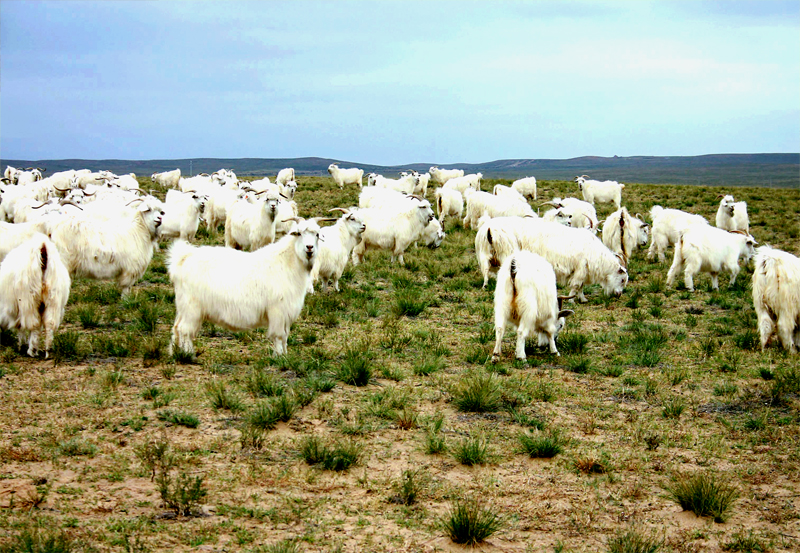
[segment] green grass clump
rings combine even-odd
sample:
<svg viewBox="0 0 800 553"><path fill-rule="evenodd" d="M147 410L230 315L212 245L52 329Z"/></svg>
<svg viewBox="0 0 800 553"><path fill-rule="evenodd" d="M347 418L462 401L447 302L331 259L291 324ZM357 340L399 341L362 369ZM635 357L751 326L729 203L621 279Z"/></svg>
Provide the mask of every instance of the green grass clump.
<svg viewBox="0 0 800 553"><path fill-rule="evenodd" d="M440 524L446 535L455 543L471 546L481 543L502 528L504 524L502 518L489 507L484 508L477 501L471 500L455 501L450 511L445 515Z"/></svg>
<svg viewBox="0 0 800 553"><path fill-rule="evenodd" d="M307 464L321 467L326 470L340 472L348 469L359 462L362 454L362 446L354 441L337 441L332 444L327 444L317 436L309 436L301 442L299 451L300 455Z"/></svg>
<svg viewBox="0 0 800 553"><path fill-rule="evenodd" d="M94 456L97 451L97 447L94 445L80 438L76 437L59 444L58 450L61 455L68 456Z"/></svg>
<svg viewBox="0 0 800 553"><path fill-rule="evenodd" d="M662 414L665 418L674 419L678 419L685 409L685 404L682 399L678 398L672 398L667 400L663 403L662 410Z"/></svg>
<svg viewBox="0 0 800 553"><path fill-rule="evenodd" d="M65 361L77 360L82 358L78 348L78 342L80 338L80 334L76 331L67 331L55 335L51 352L55 365Z"/></svg>
<svg viewBox="0 0 800 553"><path fill-rule="evenodd" d="M587 346L590 340L587 335L577 332L563 332L559 334L558 341L558 349L561 354L585 354L587 351Z"/></svg>
<svg viewBox="0 0 800 553"><path fill-rule="evenodd" d="M518 435L518 440L523 452L527 454L532 458L550 458L554 457L563 451L564 440L558 431L552 430L546 434L539 433L533 434L522 432Z"/></svg>
<svg viewBox="0 0 800 553"><path fill-rule="evenodd" d="M157 412L157 418L160 420L189 428L196 428L199 426L200 422L199 418L193 414L167 409Z"/></svg>
<svg viewBox="0 0 800 553"><path fill-rule="evenodd" d="M435 357L426 357L419 362L413 365L412 368L413 373L418 376L428 376L433 373L442 370L445 366L445 360L440 356Z"/></svg>
<svg viewBox="0 0 800 553"><path fill-rule="evenodd" d="M76 316L84 329L94 329L100 326L101 315L95 304L87 304L76 309Z"/></svg>
<svg viewBox="0 0 800 553"><path fill-rule="evenodd" d="M684 509L694 512L697 516L712 517L715 522L725 522L739 494L738 490L726 479L711 473L703 472L692 475L685 475L676 477L672 485L667 487L667 491L672 499Z"/></svg>
<svg viewBox="0 0 800 553"><path fill-rule="evenodd" d="M224 381L214 381L206 384L206 393L212 407L216 410L229 410L233 412L240 412L244 410L245 406L242 400L238 394L228 388Z"/></svg>
<svg viewBox="0 0 800 553"><path fill-rule="evenodd" d="M399 289L395 294L395 301L393 307L393 313L398 316L416 317L422 313L429 304L428 300L425 297L420 291L413 288Z"/></svg>
<svg viewBox="0 0 800 553"><path fill-rule="evenodd" d="M358 346L356 347L348 347L345 351L344 358L338 368L336 374L338 379L347 384L358 386L364 386L369 383L373 373L372 353L364 346Z"/></svg>
<svg viewBox="0 0 800 553"><path fill-rule="evenodd" d="M393 483L393 487L395 494L389 498L389 502L405 505L411 505L415 504L422 490L422 481L423 479L419 470L404 470L398 482Z"/></svg>
<svg viewBox="0 0 800 553"><path fill-rule="evenodd" d="M485 437L476 436L472 437L468 437L460 441L453 449L453 455L458 462L466 466L470 466L486 464L489 460L488 440Z"/></svg>
<svg viewBox="0 0 800 553"><path fill-rule="evenodd" d="M453 393L453 403L460 412L493 412L498 410L502 403L502 392L499 377L493 374L482 372L465 377L456 387Z"/></svg>
<svg viewBox="0 0 800 553"><path fill-rule="evenodd" d="M607 549L608 553L655 553L662 547L663 542L652 535L644 535L635 529L629 529L625 531L620 531L612 538L607 543Z"/></svg>
<svg viewBox="0 0 800 553"><path fill-rule="evenodd" d="M26 526L22 531L0 545L0 553L69 553L83 549L80 544L63 529L50 527L42 522L42 526L34 525Z"/></svg>

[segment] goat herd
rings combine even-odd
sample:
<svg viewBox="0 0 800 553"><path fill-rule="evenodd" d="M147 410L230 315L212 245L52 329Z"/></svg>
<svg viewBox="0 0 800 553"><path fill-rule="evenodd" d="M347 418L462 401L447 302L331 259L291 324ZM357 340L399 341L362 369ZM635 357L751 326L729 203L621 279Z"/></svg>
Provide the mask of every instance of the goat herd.
<svg viewBox="0 0 800 553"><path fill-rule="evenodd" d="M179 170L153 174L151 179L169 189L165 201L141 192L135 176L85 170L64 171L43 178L41 169L5 169L0 203L0 327L18 330L20 346L27 340L27 355L47 354L62 320L73 277L115 279L125 295L144 274L161 239L176 238L168 252L168 272L175 289L176 316L170 345L193 354L193 341L205 320L236 330L266 328L276 354L286 354L289 333L315 283L339 290L338 283L348 261L361 264L368 249L386 249L402 265L407 247L418 242L435 249L443 242L445 218L462 217L463 227L476 229L475 251L485 287L491 271L497 272L494 306L496 337L493 360L498 361L507 323L517 327L516 358L525 360L525 341L529 336L558 356L555 340L572 311L563 309L563 300L585 302L584 285L599 284L607 295L620 296L628 281L627 262L634 250L651 242L647 256L663 262L669 245L676 251L666 282L671 286L681 269L689 291L698 272L710 272L713 289L717 289L719 272L728 271L733 285L741 262L755 258L752 290L763 350L775 329L784 348L795 354L800 341L800 259L789 253L758 244L749 233L747 205L722 196L713 228L704 217L656 205L649 211L653 227L621 206L624 183L575 177L584 199L554 198L545 203L553 207L539 218L528 202L537 199L536 178L530 177L494 187L491 193L480 190L482 175L431 167L428 173L406 172L397 180L370 173L363 188L363 169L342 169L333 163L328 170L337 186L359 185L359 207L331 209L342 216L300 219L294 196L297 186L293 169L282 169L275 180L239 181L231 170L183 178ZM190 245L202 220L212 233L225 223L225 247ZM596 219L595 202L613 202L617 209L603 221ZM442 185L434 191L438 220L426 198L430 181ZM568 288L567 296L557 296L557 281Z"/></svg>

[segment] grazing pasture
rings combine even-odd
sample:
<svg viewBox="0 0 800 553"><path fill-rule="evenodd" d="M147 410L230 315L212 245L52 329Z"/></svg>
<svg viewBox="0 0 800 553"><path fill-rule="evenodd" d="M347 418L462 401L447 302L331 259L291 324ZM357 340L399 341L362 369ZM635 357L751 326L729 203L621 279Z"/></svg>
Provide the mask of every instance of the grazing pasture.
<svg viewBox="0 0 800 553"><path fill-rule="evenodd" d="M403 266L389 263L391 252L373 251L360 266L347 265L337 292L317 286L291 330L287 355L274 357L264 330L236 332L206 324L195 343L197 357L166 353L175 312L163 245L132 292L123 298L115 282L76 279L49 360L27 358L17 350L13 332L2 332L0 359L0 551L44 551L24 544L57 544L61 551L461 551L461 544L479 544L483 551L798 551L800 545L800 357L788 355L774 340L762 354L751 295L752 265L743 268L732 290L724 273L717 293L711 290L709 274L697 275L694 292L665 286L673 249L662 264L646 261L646 247L635 250L628 265L629 283L621 298L604 297L598 285L587 287L588 304L577 304L557 342L560 358L529 342L527 367L514 361L514 332L506 332L501 362L492 365L494 278L484 290L474 251L475 230L462 229L459 219L446 219L446 238L439 249L409 248ZM751 232L758 242L800 254L800 191L737 187L735 199L747 202ZM701 214L713 223L722 188L626 184L621 201L630 213L648 213L653 203ZM358 187L346 184L341 191L331 178L301 176L295 197L301 217L324 216L330 208L358 205ZM581 195L576 182L538 181L538 201ZM223 245L223 233L199 228L196 243ZM614 211L614 204L597 204L599 220ZM482 190L512 181L483 179Z"/></svg>

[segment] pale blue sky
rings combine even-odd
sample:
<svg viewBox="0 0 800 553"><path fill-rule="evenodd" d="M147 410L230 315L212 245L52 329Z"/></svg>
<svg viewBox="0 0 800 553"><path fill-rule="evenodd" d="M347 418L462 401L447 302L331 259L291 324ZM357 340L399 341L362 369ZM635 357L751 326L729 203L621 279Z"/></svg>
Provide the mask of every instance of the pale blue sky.
<svg viewBox="0 0 800 553"><path fill-rule="evenodd" d="M250 157L324 157L378 164L481 162L509 158L567 158L588 155L685 155L800 151L800 1L668 2L383 2L32 2L1 0L0 5L0 156L6 159Z"/></svg>

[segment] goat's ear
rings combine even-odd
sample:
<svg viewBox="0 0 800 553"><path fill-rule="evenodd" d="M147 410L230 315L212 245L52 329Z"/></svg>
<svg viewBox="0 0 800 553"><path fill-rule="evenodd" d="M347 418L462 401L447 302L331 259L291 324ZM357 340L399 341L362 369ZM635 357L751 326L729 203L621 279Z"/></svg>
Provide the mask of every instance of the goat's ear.
<svg viewBox="0 0 800 553"><path fill-rule="evenodd" d="M570 316L574 314L574 310L563 310L558 313L558 318L562 318L563 317L565 318Z"/></svg>

